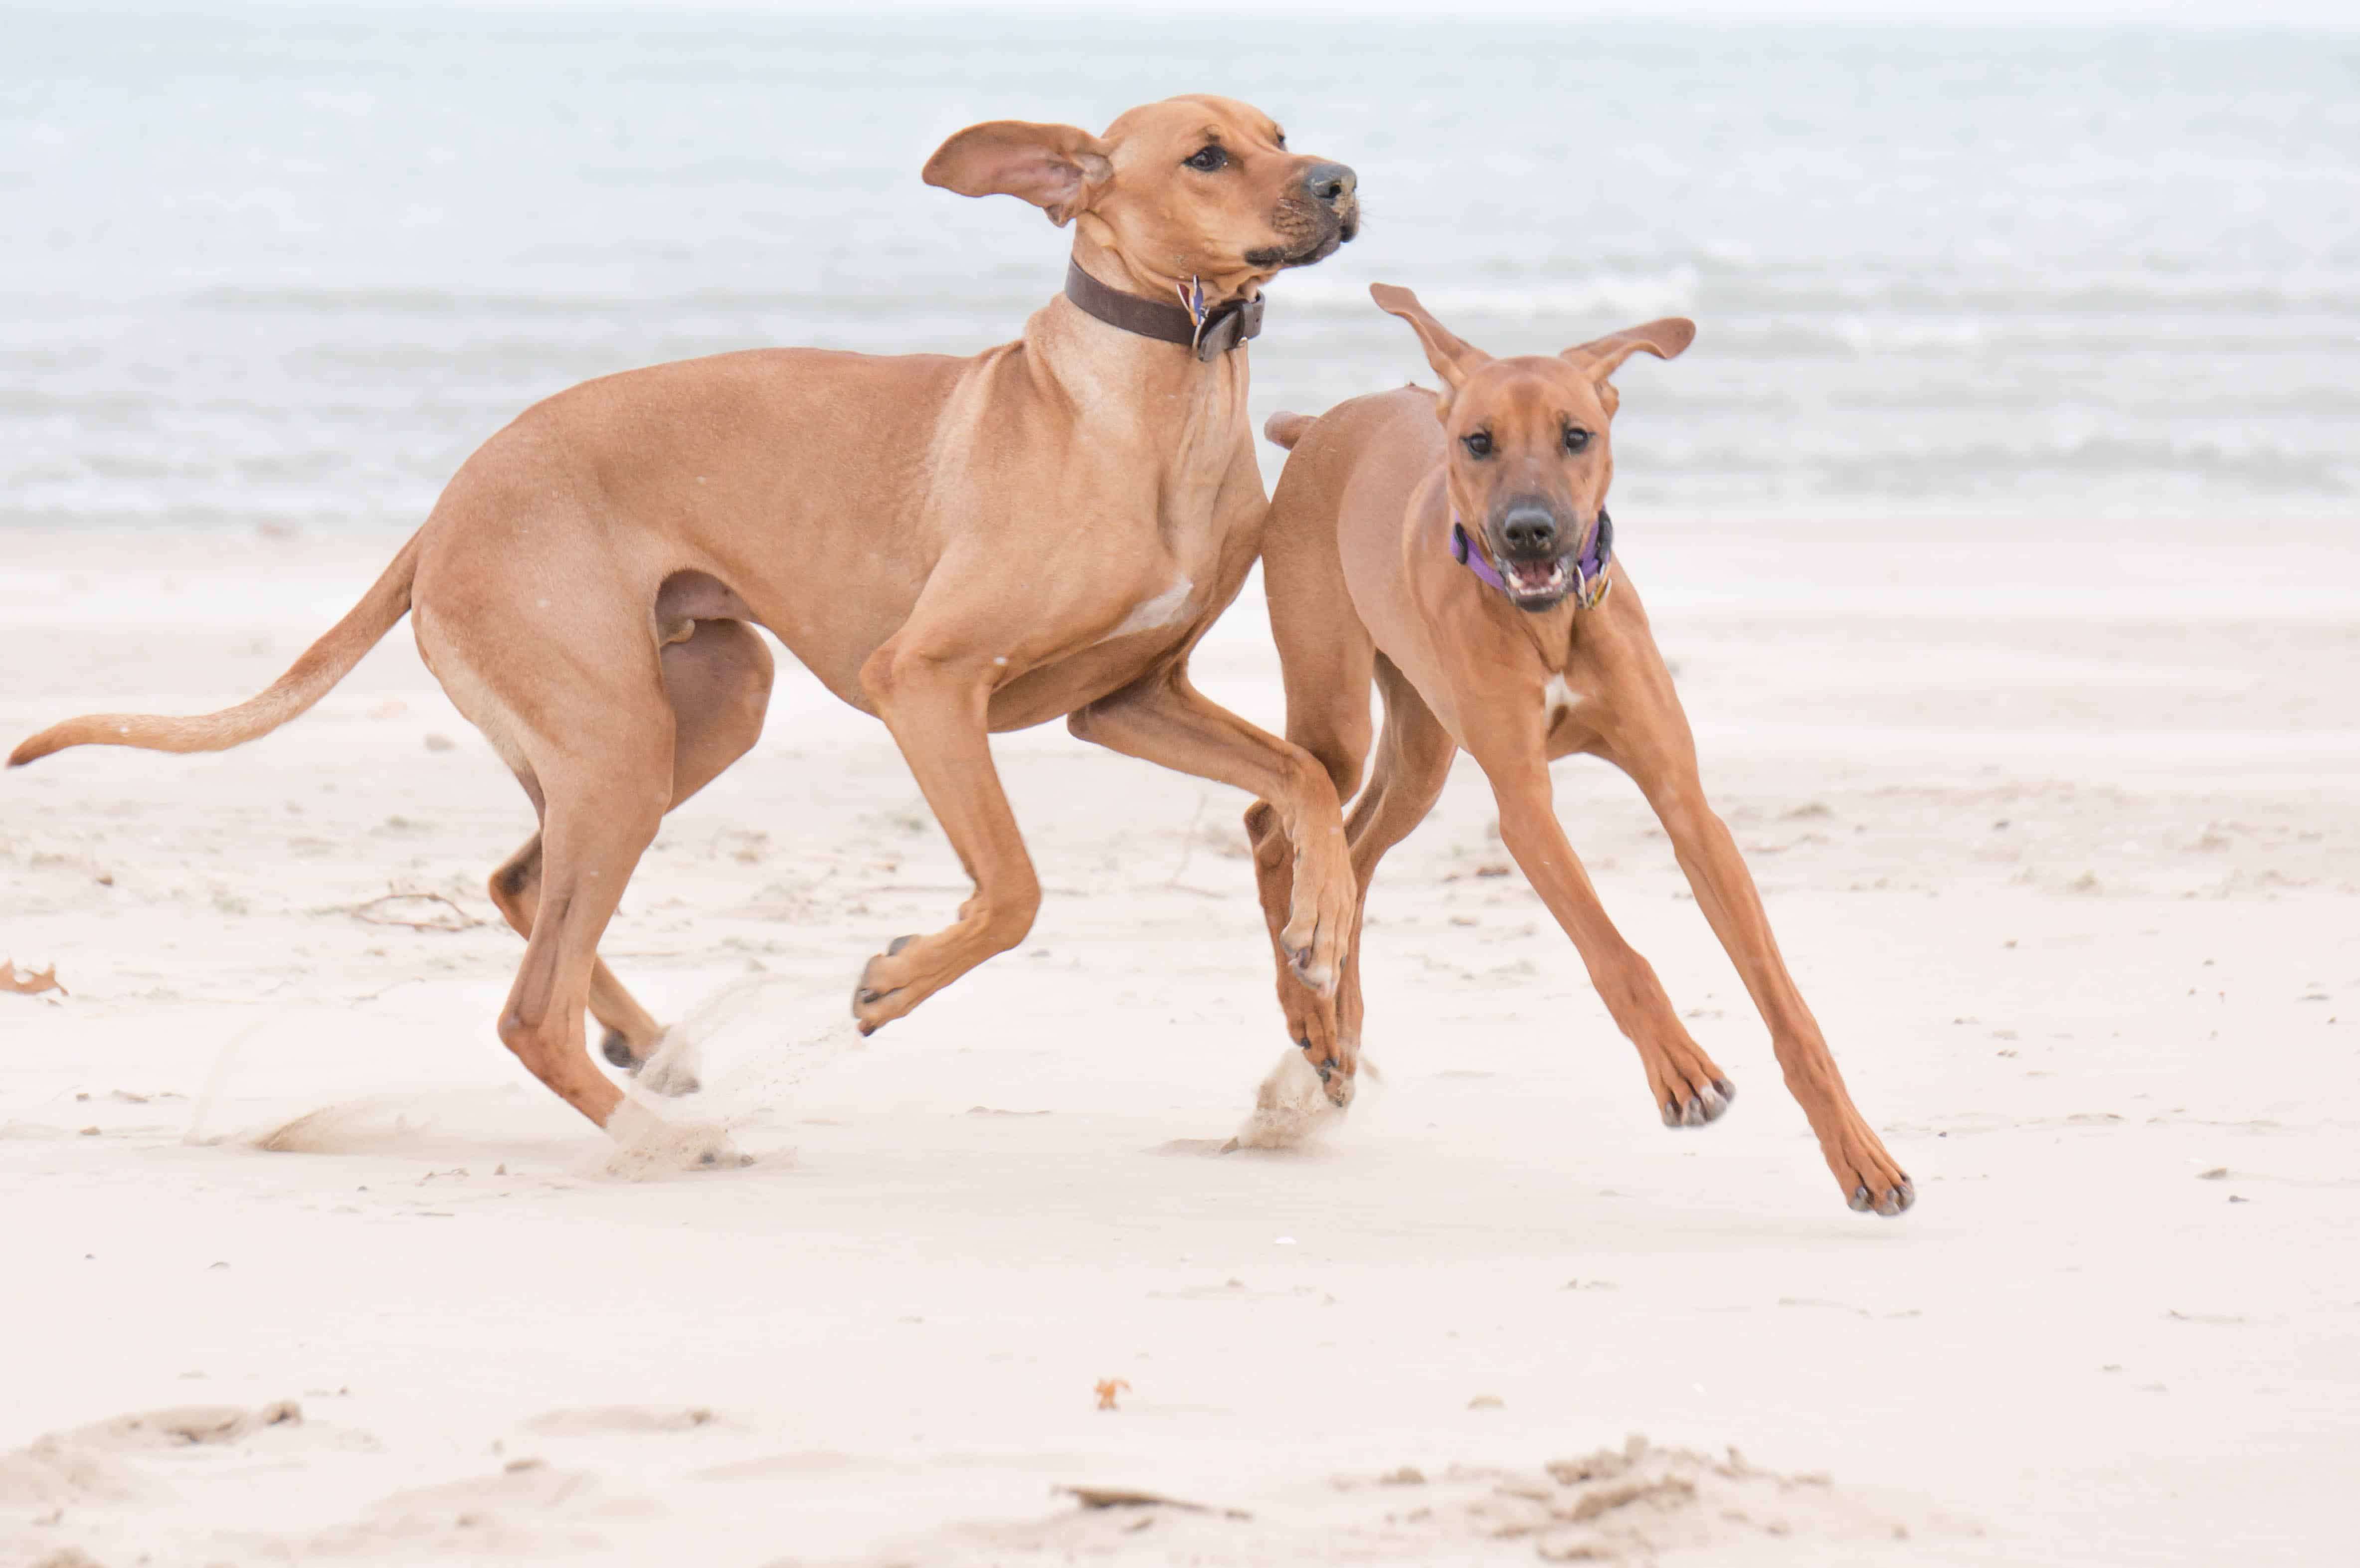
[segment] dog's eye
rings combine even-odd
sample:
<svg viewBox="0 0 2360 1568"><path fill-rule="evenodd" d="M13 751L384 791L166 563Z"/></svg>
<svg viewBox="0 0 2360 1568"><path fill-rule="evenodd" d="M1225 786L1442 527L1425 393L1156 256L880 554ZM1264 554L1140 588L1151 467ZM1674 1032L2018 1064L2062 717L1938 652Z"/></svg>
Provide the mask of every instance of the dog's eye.
<svg viewBox="0 0 2360 1568"><path fill-rule="evenodd" d="M1286 146L1286 137L1284 132L1273 130L1273 138L1275 145L1279 149L1284 150Z"/></svg>
<svg viewBox="0 0 2360 1568"><path fill-rule="evenodd" d="M1569 453L1579 453L1585 450L1590 440L1590 432L1579 428L1567 428L1563 439L1564 449Z"/></svg>
<svg viewBox="0 0 2360 1568"><path fill-rule="evenodd" d="M1229 160L1226 150L1217 145L1208 145L1185 160L1185 166L1205 172L1216 171L1225 167Z"/></svg>
<svg viewBox="0 0 2360 1568"><path fill-rule="evenodd" d="M1470 433L1462 438L1462 443L1470 455L1480 460L1488 457L1493 450L1492 439L1487 431L1478 430Z"/></svg>

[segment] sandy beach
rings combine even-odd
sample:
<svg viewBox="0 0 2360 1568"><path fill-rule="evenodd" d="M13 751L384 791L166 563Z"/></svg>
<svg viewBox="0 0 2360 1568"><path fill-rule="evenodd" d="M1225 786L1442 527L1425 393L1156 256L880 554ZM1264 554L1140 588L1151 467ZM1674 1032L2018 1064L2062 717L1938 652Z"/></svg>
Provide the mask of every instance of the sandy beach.
<svg viewBox="0 0 2360 1568"><path fill-rule="evenodd" d="M581 1563L1534 1562L2321 1564L2346 1552L2360 1404L2360 1266L2352 1253L2360 830L2360 551L2314 528L2256 526L2200 582L2212 526L2087 531L1819 523L1801 550L1772 522L1633 520L1622 549L1683 684L1714 791L1858 1099L1918 1181L1919 1207L1897 1222L1847 1213L1770 1061L1765 1038L1633 790L1601 766L1560 765L1558 806L1607 902L1743 1094L1719 1126L1668 1133L1565 940L1504 860L1470 768L1385 866L1371 907L1369 1054L1383 1080L1291 1151L1218 1154L1284 1050L1233 795L1039 730L1000 739L999 757L1049 896L1031 941L865 1043L845 1016L858 962L886 936L941 924L966 888L882 729L784 670L763 745L667 824L604 949L651 1007L703 1034L702 1089L661 1114L724 1129L750 1165L684 1174L628 1159L522 1074L490 1028L521 947L484 898L483 877L530 828L523 797L396 634L310 717L243 751L190 758L80 750L0 779L0 957L55 973L67 993L0 996L0 1149L11 1330L0 1356L0 1564L470 1563L535 1557ZM261 688L359 593L397 539L14 533L0 572L0 731L93 709L208 710ZM1202 684L1262 723L1280 718L1256 586L1199 659ZM1087 1506L1060 1487L1132 1489L1205 1507Z"/></svg>

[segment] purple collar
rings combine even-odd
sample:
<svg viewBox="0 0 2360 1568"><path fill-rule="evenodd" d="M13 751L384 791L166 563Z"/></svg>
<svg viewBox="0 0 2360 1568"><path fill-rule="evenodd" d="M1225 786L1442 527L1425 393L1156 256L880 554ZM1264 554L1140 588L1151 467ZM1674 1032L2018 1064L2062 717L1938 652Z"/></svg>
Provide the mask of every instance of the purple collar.
<svg viewBox="0 0 2360 1568"><path fill-rule="evenodd" d="M1575 576L1574 597L1582 609L1595 609L1612 588L1612 579L1606 574L1612 556L1612 524L1607 512L1601 507L1586 550L1561 557L1559 564L1571 570ZM1505 594L1510 592L1502 574L1475 545L1454 512L1449 548L1454 560L1472 572L1480 580Z"/></svg>

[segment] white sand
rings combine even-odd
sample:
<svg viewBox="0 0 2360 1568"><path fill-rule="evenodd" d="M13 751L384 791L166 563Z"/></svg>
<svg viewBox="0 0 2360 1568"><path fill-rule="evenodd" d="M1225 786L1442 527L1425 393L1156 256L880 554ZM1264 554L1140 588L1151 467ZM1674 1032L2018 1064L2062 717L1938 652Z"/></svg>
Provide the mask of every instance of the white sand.
<svg viewBox="0 0 2360 1568"><path fill-rule="evenodd" d="M1032 940L864 1044L844 1016L859 961L890 935L944 924L965 887L881 729L786 677L762 748L673 820L642 866L605 952L662 1017L703 1011L702 1092L662 1111L725 1132L753 1165L655 1180L521 1074L490 1029L521 946L492 916L482 878L530 828L524 799L396 636L311 717L246 750L198 759L82 750L0 779L0 957L57 969L70 996L1 996L0 1563L478 1563L534 1552L572 1563L1529 1562L1586 1551L1678 1563L2319 1563L2345 1558L2360 1441L2360 1260L2355 1260L2360 547L2267 529L2132 529L2072 544L1918 527L1776 532L1632 521L1625 539L1684 685L1715 789L1860 1101L1918 1181L1919 1207L1899 1222L1849 1214L1778 1081L1761 1029L1632 789L1600 766L1560 768L1560 807L1610 905L1744 1094L1719 1127L1667 1133L1565 941L1487 837L1491 801L1471 771L1385 869L1372 909L1370 1051L1385 1081L1309 1150L1216 1157L1283 1045L1237 823L1243 800L1043 731L1002 740L1000 760L1050 895ZM100 706L201 711L258 690L359 593L393 540L9 537L0 576L0 734ZM1268 723L1278 714L1258 605L1246 603L1199 665L1207 689ZM387 892L442 894L472 925L413 931L343 913ZM1657 1443L1623 1476L1546 1471L1637 1432ZM1210 1507L1084 1509L1058 1486L1135 1487Z"/></svg>

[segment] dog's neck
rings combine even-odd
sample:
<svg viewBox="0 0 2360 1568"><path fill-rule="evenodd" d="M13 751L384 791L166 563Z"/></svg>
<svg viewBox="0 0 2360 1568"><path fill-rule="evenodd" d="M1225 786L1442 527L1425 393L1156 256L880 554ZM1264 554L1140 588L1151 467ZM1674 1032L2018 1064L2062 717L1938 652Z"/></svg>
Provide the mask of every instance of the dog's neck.
<svg viewBox="0 0 2360 1568"><path fill-rule="evenodd" d="M1085 419L1107 417L1189 464L1224 473L1239 442L1251 450L1247 419L1248 356L1244 343L1204 360L1188 345L1130 331L1089 314L1062 292L1027 321L1022 342L1028 359L1057 384ZM1071 261L1101 283L1131 292L1139 276L1114 253L1077 236Z"/></svg>
<svg viewBox="0 0 2360 1568"><path fill-rule="evenodd" d="M1260 332L1262 310L1261 297L1215 307L1206 305L1200 283L1175 290L1178 303L1162 303L1112 288L1099 281L1076 260L1069 263L1064 296L1093 318L1138 335L1186 347L1201 361L1229 352Z"/></svg>
<svg viewBox="0 0 2360 1568"><path fill-rule="evenodd" d="M1274 272L1249 272L1225 277L1161 273L1077 230L1071 253L1072 263L1109 288L1160 303L1176 303L1185 293L1201 293L1203 308L1208 310L1258 297Z"/></svg>

